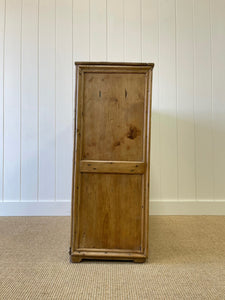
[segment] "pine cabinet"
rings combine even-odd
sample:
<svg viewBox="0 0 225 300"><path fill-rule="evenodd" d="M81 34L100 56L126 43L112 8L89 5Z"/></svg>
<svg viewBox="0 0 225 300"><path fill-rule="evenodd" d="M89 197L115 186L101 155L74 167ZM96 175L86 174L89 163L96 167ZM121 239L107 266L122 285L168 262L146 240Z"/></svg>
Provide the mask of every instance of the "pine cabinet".
<svg viewBox="0 0 225 300"><path fill-rule="evenodd" d="M148 232L149 198L150 148L151 108L151 93L153 64L137 63L108 63L76 62L75 124L74 129L74 145L72 191L71 242L70 253L72 262L79 262L84 259L132 260L136 262L144 262L148 254Z"/></svg>

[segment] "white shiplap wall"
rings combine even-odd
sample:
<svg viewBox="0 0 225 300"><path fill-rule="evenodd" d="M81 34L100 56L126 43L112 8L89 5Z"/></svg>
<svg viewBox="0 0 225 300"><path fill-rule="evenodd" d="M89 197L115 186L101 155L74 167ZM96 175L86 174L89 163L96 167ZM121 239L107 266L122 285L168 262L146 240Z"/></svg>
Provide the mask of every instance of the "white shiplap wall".
<svg viewBox="0 0 225 300"><path fill-rule="evenodd" d="M154 62L151 163L151 212L157 214L225 214L225 0L57 0L0 0L0 215L27 215L70 214L70 206L74 96L75 71L73 62L77 60Z"/></svg>

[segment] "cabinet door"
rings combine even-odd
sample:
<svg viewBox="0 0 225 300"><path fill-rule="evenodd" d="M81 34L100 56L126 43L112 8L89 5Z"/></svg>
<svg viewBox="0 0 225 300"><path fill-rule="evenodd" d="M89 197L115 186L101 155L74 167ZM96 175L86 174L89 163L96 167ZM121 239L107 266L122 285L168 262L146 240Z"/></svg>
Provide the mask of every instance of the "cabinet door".
<svg viewBox="0 0 225 300"><path fill-rule="evenodd" d="M74 154L73 188L72 201L72 218L71 241L72 261L78 261L83 258L130 259L138 260L145 259L147 254L149 184L150 108L150 97L152 65L146 65L91 64L77 63L76 111Z"/></svg>

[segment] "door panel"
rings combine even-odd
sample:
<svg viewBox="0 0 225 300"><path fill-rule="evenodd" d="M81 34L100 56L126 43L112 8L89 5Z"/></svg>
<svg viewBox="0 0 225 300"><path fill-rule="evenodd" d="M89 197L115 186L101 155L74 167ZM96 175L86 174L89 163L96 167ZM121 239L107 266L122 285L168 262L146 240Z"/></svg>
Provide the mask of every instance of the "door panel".
<svg viewBox="0 0 225 300"><path fill-rule="evenodd" d="M145 92L145 74L129 74L123 73L119 74L101 73L85 73L84 81L83 118L83 144L82 159L109 160L143 160L143 153L144 102Z"/></svg>
<svg viewBox="0 0 225 300"><path fill-rule="evenodd" d="M81 200L79 208L79 243L78 248L109 249L121 249L140 250L141 246L141 227L142 183L142 175L110 174L87 174L83 173L81 181Z"/></svg>

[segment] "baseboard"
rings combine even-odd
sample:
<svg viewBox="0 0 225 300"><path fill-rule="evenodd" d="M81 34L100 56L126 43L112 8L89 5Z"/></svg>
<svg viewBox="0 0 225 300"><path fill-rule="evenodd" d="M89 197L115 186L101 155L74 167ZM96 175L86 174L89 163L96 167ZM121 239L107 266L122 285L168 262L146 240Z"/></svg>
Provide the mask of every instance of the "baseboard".
<svg viewBox="0 0 225 300"><path fill-rule="evenodd" d="M200 202L192 201L150 201L150 215L225 215L225 201L198 201ZM0 203L0 216L70 216L71 209L71 205L70 201L49 201L43 202L4 202Z"/></svg>
<svg viewBox="0 0 225 300"><path fill-rule="evenodd" d="M220 200L222 201L150 201L150 215L225 215L225 201Z"/></svg>
<svg viewBox="0 0 225 300"><path fill-rule="evenodd" d="M71 209L71 205L70 201L54 201L50 202L50 201L43 202L39 201L41 202L4 202L0 203L0 216L70 216Z"/></svg>

